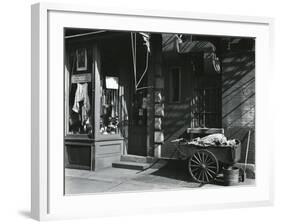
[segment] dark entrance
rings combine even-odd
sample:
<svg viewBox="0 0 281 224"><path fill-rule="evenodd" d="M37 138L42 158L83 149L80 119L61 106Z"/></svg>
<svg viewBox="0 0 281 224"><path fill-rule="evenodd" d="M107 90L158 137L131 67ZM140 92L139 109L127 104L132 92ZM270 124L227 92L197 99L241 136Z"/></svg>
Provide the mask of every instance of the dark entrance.
<svg viewBox="0 0 281 224"><path fill-rule="evenodd" d="M148 115L147 108L147 102L148 84L147 86L148 78L148 74L150 69L151 63L151 57L144 42L142 35L136 35L134 40L133 36L131 40L132 46L132 53L134 60L131 61L132 67L132 71L129 82L130 82L130 89L127 90L130 92L129 107L129 119L128 142L128 154L138 155L143 156L147 156L147 133L148 135L147 120Z"/></svg>
<svg viewBox="0 0 281 224"><path fill-rule="evenodd" d="M146 98L146 91L140 91L132 94L132 102L130 110L129 123L128 149L128 153L130 154L137 155L146 156L147 152L146 147L147 149L147 119Z"/></svg>

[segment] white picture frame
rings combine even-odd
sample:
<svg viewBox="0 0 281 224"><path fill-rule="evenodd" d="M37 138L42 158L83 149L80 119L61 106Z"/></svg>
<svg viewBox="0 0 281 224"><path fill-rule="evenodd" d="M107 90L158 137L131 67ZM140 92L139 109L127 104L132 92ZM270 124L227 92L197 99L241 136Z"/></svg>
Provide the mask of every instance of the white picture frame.
<svg viewBox="0 0 281 224"><path fill-rule="evenodd" d="M267 95L263 91L270 88L271 82L269 78L272 70L270 60L273 56L273 19L268 18L206 14L199 13L160 11L97 8L89 6L42 3L32 5L32 121L31 176L32 180L31 187L31 211L32 217L38 220L45 220L67 218L93 217L148 213L160 213L176 211L180 212L188 210L269 205L273 204L273 143L265 141L271 135L262 131L269 129L272 122L267 104ZM256 158L257 168L256 185L241 188L235 187L220 189L215 188L200 190L178 190L91 195L69 196L64 196L63 187L64 183L63 160L63 88L63 27L76 27L121 30L143 30L149 32L161 32L190 33L214 35L251 36L256 37L256 84L257 100L256 109L257 113L256 120Z"/></svg>

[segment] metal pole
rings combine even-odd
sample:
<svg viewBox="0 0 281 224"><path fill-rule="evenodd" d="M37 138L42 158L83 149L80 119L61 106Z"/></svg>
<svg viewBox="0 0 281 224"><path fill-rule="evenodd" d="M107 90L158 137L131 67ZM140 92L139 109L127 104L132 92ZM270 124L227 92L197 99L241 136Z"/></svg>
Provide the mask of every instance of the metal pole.
<svg viewBox="0 0 281 224"><path fill-rule="evenodd" d="M246 172L246 168L248 157L248 153L250 141L251 130L249 130L248 135L247 145L246 152L245 161L245 165L244 169Z"/></svg>

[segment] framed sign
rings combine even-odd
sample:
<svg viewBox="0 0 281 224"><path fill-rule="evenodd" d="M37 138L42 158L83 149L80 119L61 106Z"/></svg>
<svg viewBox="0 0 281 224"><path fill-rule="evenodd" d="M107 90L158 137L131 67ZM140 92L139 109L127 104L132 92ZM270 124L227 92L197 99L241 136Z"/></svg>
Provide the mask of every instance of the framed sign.
<svg viewBox="0 0 281 224"><path fill-rule="evenodd" d="M198 13L112 9L99 9L93 7L40 3L32 6L32 158L31 214L33 218L40 220L63 218L95 217L147 213L158 213L201 209L271 205L273 201L272 153L273 148L269 133L265 133L272 123L265 89L270 89L272 70L271 62L273 45L272 41L273 19L265 18L204 14ZM190 190L186 187L171 188L176 179L170 178L169 182L156 188L154 182L136 189L131 187L136 185L135 172L127 170L126 178L116 169L110 168L124 166L124 159L130 160L126 165L139 162L134 168L139 168L162 179L163 174L159 167L163 167L172 157L169 151L175 142L180 148L184 137L178 138L182 133L200 136L192 144L201 144L205 140L202 134L226 135L227 139L211 140L211 148L194 151L182 160L189 170L196 186L209 185ZM93 177L98 181L107 180L107 192L102 184L98 183L85 188L76 188L69 185L70 181L76 181L77 175ZM239 172L251 171L250 161L255 169L252 184L238 185ZM211 183L219 179L217 175L221 169L231 174L224 183L235 186L224 187ZM112 188L123 183L114 184L113 179L126 180L131 174L134 182L126 183L126 188ZM181 66L180 77L175 71L171 75L170 69ZM234 154L225 154L217 149L226 150L233 149ZM169 96L174 96L176 103L169 102ZM179 149L172 155L180 157L181 153ZM189 186L186 179L180 181L185 186ZM148 170L157 163L157 170ZM141 175L144 184L147 176ZM233 163L238 164L234 170ZM232 134L234 139L228 139ZM95 176L105 172L102 176Z"/></svg>
<svg viewBox="0 0 281 224"><path fill-rule="evenodd" d="M91 74L89 73L82 73L80 74L73 74L71 78L71 82L74 83L78 83L91 82Z"/></svg>

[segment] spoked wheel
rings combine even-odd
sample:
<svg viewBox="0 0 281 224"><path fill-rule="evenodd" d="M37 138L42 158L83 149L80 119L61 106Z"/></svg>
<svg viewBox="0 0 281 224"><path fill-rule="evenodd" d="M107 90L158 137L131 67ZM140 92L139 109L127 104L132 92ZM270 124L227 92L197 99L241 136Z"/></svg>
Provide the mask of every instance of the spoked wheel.
<svg viewBox="0 0 281 224"><path fill-rule="evenodd" d="M205 150L199 150L201 151L197 151L189 158L188 162L188 166L189 172L191 176L196 182L203 183L209 183L213 181L217 175L219 170L219 165L218 161L214 155L214 154L209 151Z"/></svg>

